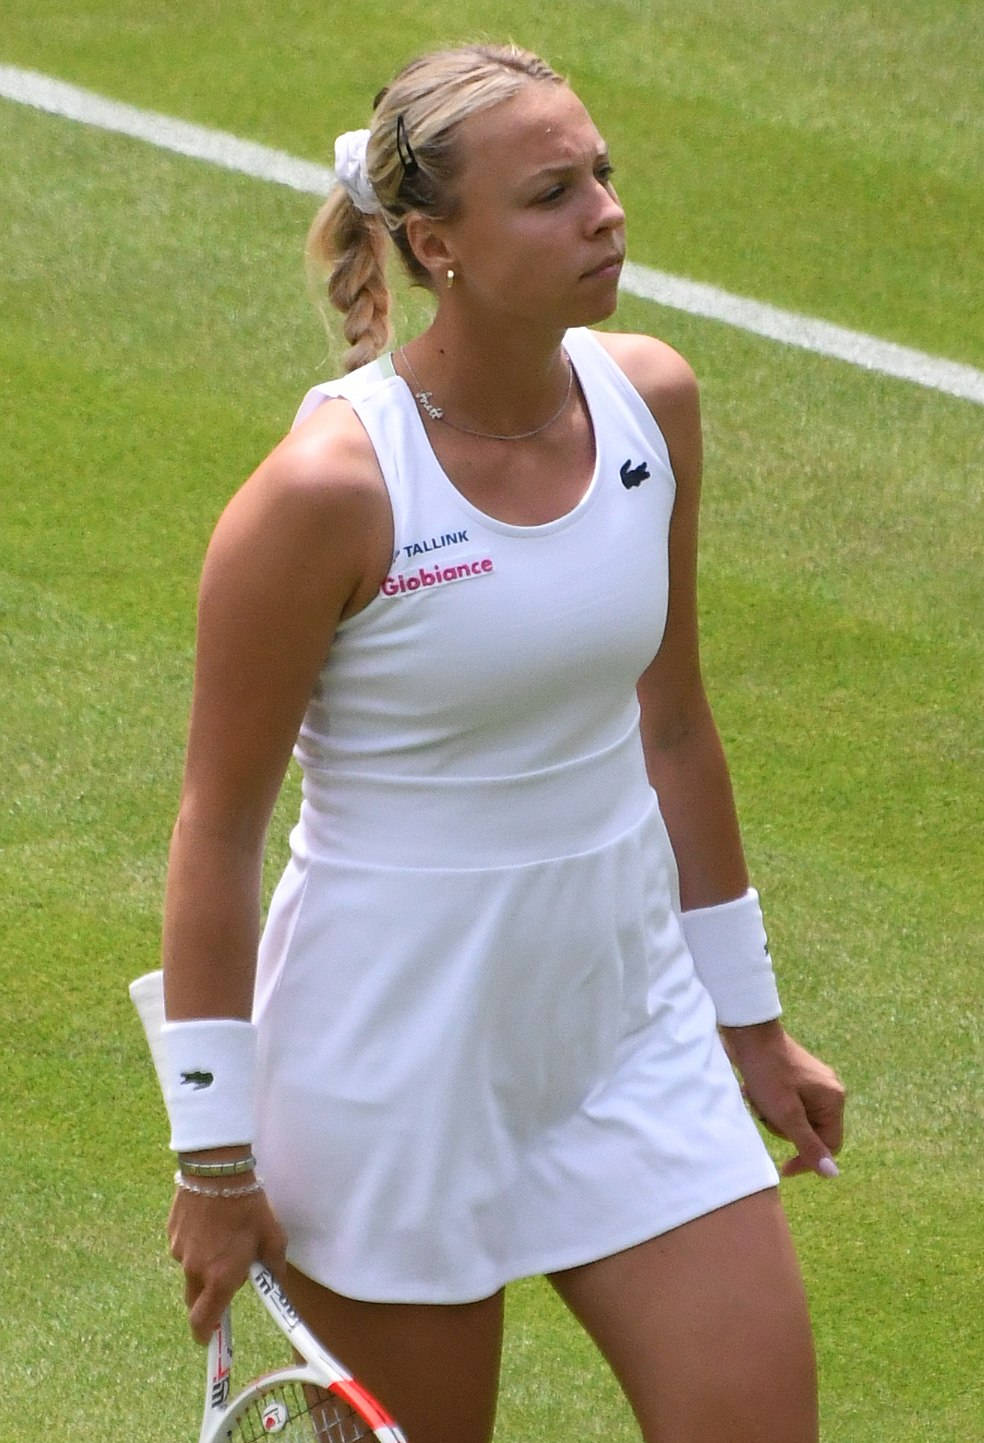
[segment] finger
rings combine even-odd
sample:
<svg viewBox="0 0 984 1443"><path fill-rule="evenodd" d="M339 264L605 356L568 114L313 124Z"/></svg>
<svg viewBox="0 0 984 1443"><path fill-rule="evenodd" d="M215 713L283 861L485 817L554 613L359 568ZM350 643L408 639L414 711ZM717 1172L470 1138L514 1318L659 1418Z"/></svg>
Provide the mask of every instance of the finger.
<svg viewBox="0 0 984 1443"><path fill-rule="evenodd" d="M790 1177L806 1171L812 1171L823 1177L832 1178L840 1174L828 1145L812 1125L805 1109L801 1104L789 1117L783 1119L783 1133L796 1149L796 1154L783 1165L782 1176Z"/></svg>
<svg viewBox="0 0 984 1443"><path fill-rule="evenodd" d="M189 1327L196 1342L202 1345L207 1345L225 1310L230 1304L234 1295L238 1288L213 1284L202 1289L188 1312Z"/></svg>
<svg viewBox="0 0 984 1443"><path fill-rule="evenodd" d="M787 1178L795 1176L808 1172L814 1172L825 1178L834 1178L839 1176L840 1171L834 1159L828 1155L821 1157L814 1165L798 1154L785 1161L780 1169L781 1176Z"/></svg>
<svg viewBox="0 0 984 1443"><path fill-rule="evenodd" d="M260 1248L258 1255L259 1260L274 1276L281 1285L285 1284L287 1269L286 1244L283 1239L273 1238Z"/></svg>
<svg viewBox="0 0 984 1443"><path fill-rule="evenodd" d="M189 1314L203 1291L203 1279L196 1273L186 1271L184 1277L184 1299L186 1308Z"/></svg>
<svg viewBox="0 0 984 1443"><path fill-rule="evenodd" d="M839 1152L843 1142L844 1126L844 1095L842 1089L839 1094L825 1101L823 1107L818 1107L810 1119L817 1134L821 1139L831 1154Z"/></svg>
<svg viewBox="0 0 984 1443"><path fill-rule="evenodd" d="M815 1132L828 1157L831 1158L841 1150L843 1139L843 1130L841 1126L826 1126L818 1123L815 1127Z"/></svg>

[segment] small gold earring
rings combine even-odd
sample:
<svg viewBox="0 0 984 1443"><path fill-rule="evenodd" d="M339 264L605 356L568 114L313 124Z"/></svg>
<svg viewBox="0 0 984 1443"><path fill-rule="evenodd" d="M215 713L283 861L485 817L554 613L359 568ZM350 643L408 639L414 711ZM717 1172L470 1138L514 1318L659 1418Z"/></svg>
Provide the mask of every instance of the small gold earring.
<svg viewBox="0 0 984 1443"><path fill-rule="evenodd" d="M455 272L453 268L448 268L446 275L448 289L450 289L453 285L455 277Z"/></svg>

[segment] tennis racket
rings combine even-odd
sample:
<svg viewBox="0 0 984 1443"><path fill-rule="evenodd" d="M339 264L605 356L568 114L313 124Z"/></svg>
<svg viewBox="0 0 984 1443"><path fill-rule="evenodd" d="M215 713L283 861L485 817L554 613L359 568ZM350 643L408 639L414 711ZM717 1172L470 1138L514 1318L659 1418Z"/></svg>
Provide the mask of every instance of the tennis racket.
<svg viewBox="0 0 984 1443"><path fill-rule="evenodd" d="M331 1356L302 1322L272 1273L264 1265L254 1262L249 1273L254 1290L303 1362L263 1374L232 1396L232 1339L230 1314L227 1310L209 1342L205 1407L199 1443L254 1443L269 1437L285 1443L399 1443L405 1443L404 1434L370 1394Z"/></svg>
<svg viewBox="0 0 984 1443"><path fill-rule="evenodd" d="M208 1344L205 1404L199 1443L253 1443L268 1437L289 1443L404 1443L404 1434L384 1409L317 1340L300 1318L272 1272L257 1261L249 1269L253 1289L278 1327L303 1361L263 1374L232 1395L233 1346L231 1312L226 1309ZM128 989L145 1031L160 1082L162 1078L163 974L158 970L135 980Z"/></svg>

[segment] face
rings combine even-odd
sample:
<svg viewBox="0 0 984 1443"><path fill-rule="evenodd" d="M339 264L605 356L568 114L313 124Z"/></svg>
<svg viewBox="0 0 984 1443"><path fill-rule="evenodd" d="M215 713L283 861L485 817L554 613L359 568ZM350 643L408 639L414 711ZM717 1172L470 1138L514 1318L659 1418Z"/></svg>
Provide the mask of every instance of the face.
<svg viewBox="0 0 984 1443"><path fill-rule="evenodd" d="M441 237L462 280L460 295L488 314L554 328L593 323L611 314L617 302L617 285L625 248L625 218L611 182L612 169L605 143L580 100L566 86L531 81L515 97L463 121L459 133L463 166L457 190L460 208L454 222L444 222Z"/></svg>

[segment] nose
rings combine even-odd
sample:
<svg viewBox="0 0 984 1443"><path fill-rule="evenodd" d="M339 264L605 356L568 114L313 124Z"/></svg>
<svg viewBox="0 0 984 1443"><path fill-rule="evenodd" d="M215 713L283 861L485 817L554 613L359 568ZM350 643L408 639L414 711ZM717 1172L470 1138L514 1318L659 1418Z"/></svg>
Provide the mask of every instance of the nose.
<svg viewBox="0 0 984 1443"><path fill-rule="evenodd" d="M612 188L610 183L606 184L598 180L594 191L596 204L592 219L592 228L595 233L617 229L624 225L625 213Z"/></svg>

